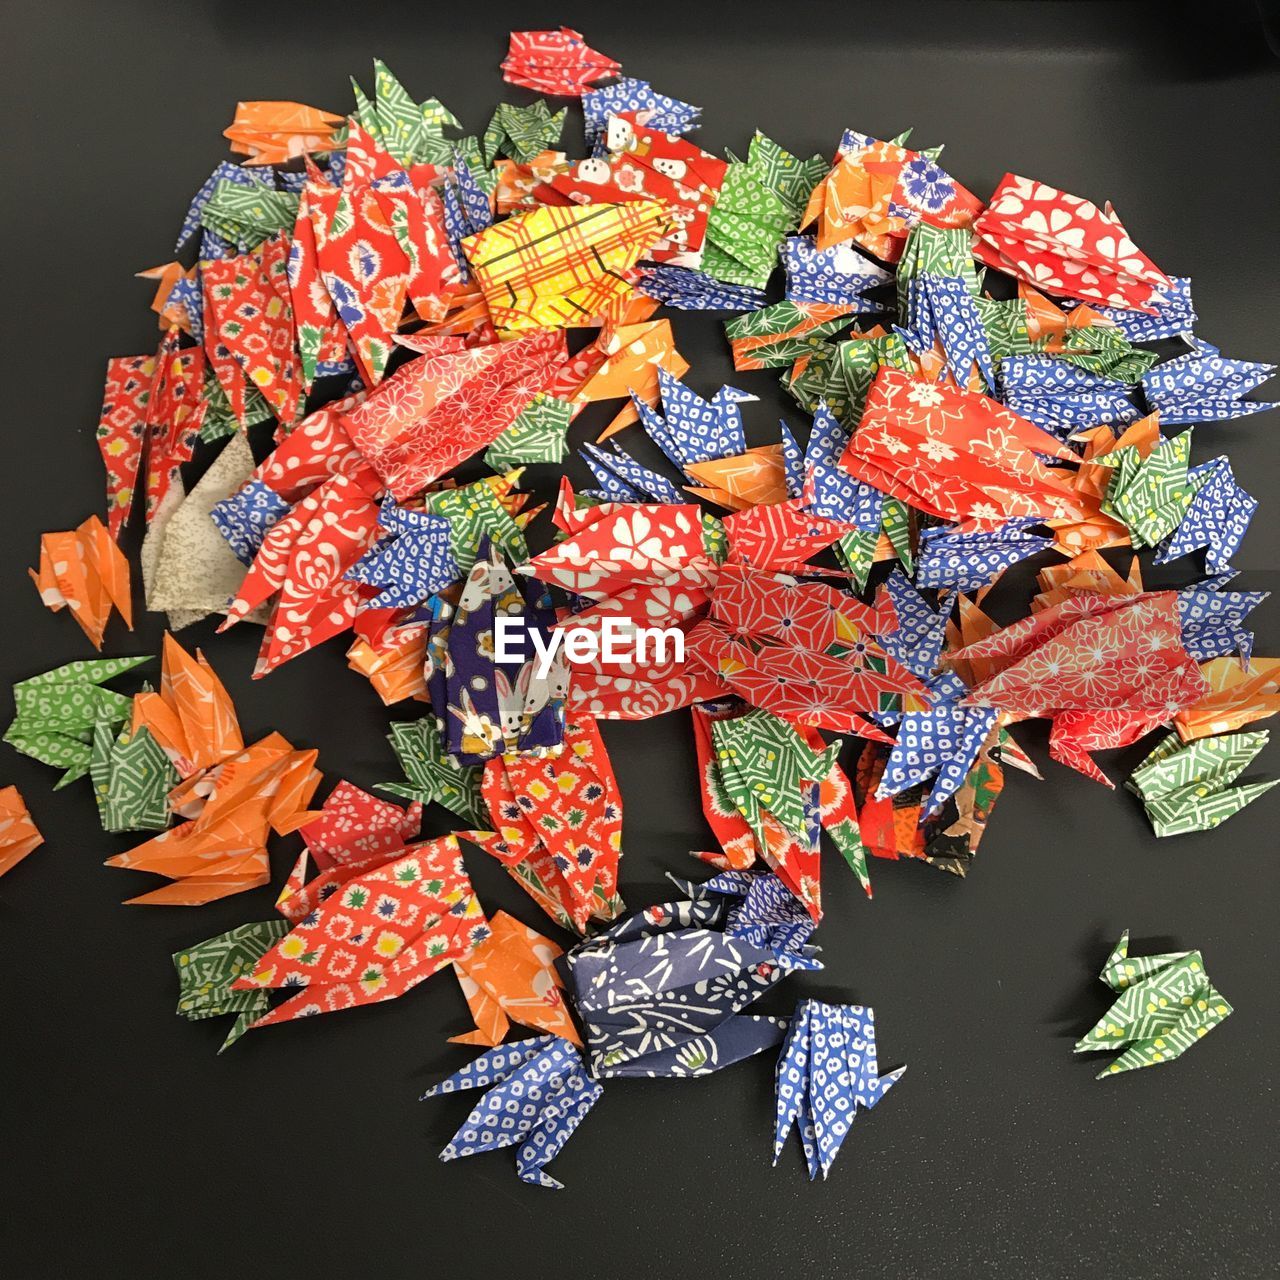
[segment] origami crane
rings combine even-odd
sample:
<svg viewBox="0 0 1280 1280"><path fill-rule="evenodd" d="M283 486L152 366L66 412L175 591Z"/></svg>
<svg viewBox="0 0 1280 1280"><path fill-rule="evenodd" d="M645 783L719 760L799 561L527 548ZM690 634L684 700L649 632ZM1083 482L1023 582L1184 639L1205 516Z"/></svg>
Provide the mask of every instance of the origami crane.
<svg viewBox="0 0 1280 1280"><path fill-rule="evenodd" d="M43 843L44 839L31 818L23 798L15 785L0 788L0 876L4 875Z"/></svg>
<svg viewBox="0 0 1280 1280"><path fill-rule="evenodd" d="M845 131L832 169L812 191L800 221L802 228L817 223L817 247L824 251L850 239L880 260L893 263L900 258L909 230L923 219L941 227L969 227L983 205L936 163L936 152L917 152L903 146L905 135L889 143L852 130Z"/></svg>
<svg viewBox="0 0 1280 1280"><path fill-rule="evenodd" d="M780 1019L738 1013L796 967L812 967L802 943L807 934L785 929L786 945L770 936L752 939L727 932L733 894L742 895L741 881L734 879L724 890L711 890L692 900L656 905L613 925L568 953L567 964L575 1005L585 1025L589 1063L593 1076L695 1076L708 1074L779 1043L785 1024Z"/></svg>
<svg viewBox="0 0 1280 1280"><path fill-rule="evenodd" d="M504 912L498 912L490 922L491 933L469 955L454 962L455 972L477 1027L475 1031L449 1038L455 1043L495 1046L508 1034L511 1021L555 1035L576 1044L581 1042L562 994L563 982L553 965L563 952L553 942Z"/></svg>
<svg viewBox="0 0 1280 1280"><path fill-rule="evenodd" d="M1124 786L1139 796L1158 837L1214 828L1276 785L1280 778L1232 788L1231 783L1242 773L1267 744L1270 735L1265 731L1228 734L1203 739L1183 745L1176 732L1165 737L1134 771Z"/></svg>
<svg viewBox="0 0 1280 1280"><path fill-rule="evenodd" d="M231 150L247 157L245 163L252 165L278 165L307 154L332 151L337 145L333 131L343 123L342 117L300 103L251 101L237 103L234 119L223 135L230 141Z"/></svg>
<svg viewBox="0 0 1280 1280"><path fill-rule="evenodd" d="M589 153L596 155L603 151L609 117L624 112L644 112L647 124L670 135L683 136L698 125L701 108L654 90L646 80L624 77L613 83L584 92L582 96L585 139Z"/></svg>
<svg viewBox="0 0 1280 1280"><path fill-rule="evenodd" d="M869 393L860 424L840 462L850 475L933 516L961 524L963 529L992 529L1010 518L1061 519L1084 514L1061 472L1048 469L1038 455L1074 462L1077 456L1047 433L985 397L917 381L896 370L882 366Z"/></svg>
<svg viewBox="0 0 1280 1280"><path fill-rule="evenodd" d="M313 862L321 875L337 867L358 868L389 862L400 856L419 833L423 807L420 801L411 802L407 810L377 798L344 780L338 782L315 815L297 828L305 844L276 902L276 909L295 925L316 906L313 894L307 890L309 862Z"/></svg>
<svg viewBox="0 0 1280 1280"><path fill-rule="evenodd" d="M970 690L967 705L994 707L1008 720L1048 715L1053 719L1049 750L1054 759L1112 786L1088 752L1128 745L1203 696L1208 688L1196 664L1184 647L1177 593L1153 592L1115 599L1082 593L949 655L962 660L991 659L997 663L997 672Z"/></svg>
<svg viewBox="0 0 1280 1280"><path fill-rule="evenodd" d="M1150 310L1153 299L1174 283L1135 246L1109 204L1102 209L1086 200L1072 196L1050 186L1008 173L998 186L987 209L974 221L975 255L984 262L1046 292L1139 311Z"/></svg>
<svg viewBox="0 0 1280 1280"><path fill-rule="evenodd" d="M103 830L111 832L138 830L164 830L171 820L167 795L179 781L179 775L165 751L145 725L135 729L126 724L118 733L109 711L95 726L91 750L90 774Z"/></svg>
<svg viewBox="0 0 1280 1280"><path fill-rule="evenodd" d="M364 585L382 587L381 593L362 604L361 609L409 608L421 604L461 576L450 546L450 524L446 518L402 508L388 495L383 501L377 521L386 536L345 573L347 579Z"/></svg>
<svg viewBox="0 0 1280 1280"><path fill-rule="evenodd" d="M232 991L232 983L244 972L253 970L264 952L288 932L289 926L285 921L270 920L245 924L173 954L172 960L179 979L178 1014L192 1021L235 1014L235 1021L218 1052L222 1053L238 1040L268 1008L268 993L264 990Z"/></svg>
<svg viewBox="0 0 1280 1280"><path fill-rule="evenodd" d="M1201 664L1201 673L1207 683L1209 692L1194 704L1179 711L1174 722L1180 738L1186 743L1215 734L1228 732L1280 712L1280 658L1251 657L1244 665L1237 659L1219 657Z"/></svg>
<svg viewBox="0 0 1280 1280"><path fill-rule="evenodd" d="M39 571L29 571L45 606L56 612L66 607L97 650L101 650L105 629L113 608L118 611L128 627L132 630L132 612L129 565L100 518L95 515L88 518L76 530L42 534Z"/></svg>
<svg viewBox="0 0 1280 1280"><path fill-rule="evenodd" d="M1167 425L1228 420L1273 408L1273 402L1244 400L1244 396L1275 373L1276 365L1223 358L1214 346L1197 341L1197 350L1163 363L1143 375L1141 381L1143 393L1151 410L1160 412L1162 421Z"/></svg>
<svg viewBox="0 0 1280 1280"><path fill-rule="evenodd" d="M1099 977L1119 995L1113 1006L1075 1046L1076 1053L1125 1049L1121 1055L1097 1075L1097 1079L1174 1060L1234 1011L1209 981L1200 951L1178 952L1133 958L1128 957L1129 934L1127 930L1111 953Z"/></svg>
<svg viewBox="0 0 1280 1280"><path fill-rule="evenodd" d="M652 200L617 205L545 206L512 217L462 241L469 267L484 292L495 327L507 333L589 326L604 319L617 318L632 292L633 267L669 230L672 223L664 205Z"/></svg>
<svg viewBox="0 0 1280 1280"><path fill-rule="evenodd" d="M596 81L617 75L621 70L621 64L589 47L580 33L564 26L556 30L511 32L507 56L501 65L504 81L554 96L579 97Z"/></svg>
<svg viewBox="0 0 1280 1280"><path fill-rule="evenodd" d="M793 1128L797 1125L811 1180L821 1171L825 1180L860 1108L870 1111L905 1073L905 1067L879 1075L873 1010L865 1006L832 1004L818 1000L802 1000L798 1006L778 1062L776 1077L776 1115L773 1158L775 1165Z"/></svg>
<svg viewBox="0 0 1280 1280"><path fill-rule="evenodd" d="M483 770L482 794L495 830L463 832L463 837L493 855L548 914L566 928L583 934L590 919L612 920L623 907L617 891L621 836L621 802L614 773L597 725L587 716L572 716L565 719L563 751L557 755L502 755L490 759Z"/></svg>
<svg viewBox="0 0 1280 1280"><path fill-rule="evenodd" d="M759 856L769 866L816 921L821 918L819 829L826 830L870 897L871 889L850 783L836 761L840 742L828 746L814 730L801 730L761 710L746 710L737 702L703 705L693 710L704 814L723 849L723 855L698 854L704 860L731 869L749 868Z"/></svg>
<svg viewBox="0 0 1280 1280"><path fill-rule="evenodd" d="M122 724L130 715L131 699L101 686L106 682L150 660L146 655L132 658L110 658L73 662L25 680L14 685L15 716L3 739L22 754L65 771L55 790L87 774L91 768L93 735L99 723Z"/></svg>
<svg viewBox="0 0 1280 1280"><path fill-rule="evenodd" d="M377 783L379 790L424 804L437 803L457 814L470 824L481 825L487 819L480 789L481 769L462 765L444 752L439 730L431 718L407 722L393 722L388 739L408 780L403 784Z"/></svg>
<svg viewBox="0 0 1280 1280"><path fill-rule="evenodd" d="M305 888L311 908L285 937L266 951L256 967L233 982L232 991L282 989L297 993L253 1024L256 1028L321 1013L400 997L444 966L472 951L488 935L488 927L465 870L456 836L446 836L407 847L389 861L338 863Z"/></svg>
<svg viewBox="0 0 1280 1280"><path fill-rule="evenodd" d="M466 1089L486 1087L487 1091L439 1156L443 1162L517 1144L517 1171L522 1182L558 1190L563 1188L543 1167L555 1157L602 1093L602 1086L588 1076L578 1049L565 1040L549 1034L493 1048L422 1095L422 1100Z"/></svg>
<svg viewBox="0 0 1280 1280"><path fill-rule="evenodd" d="M1215 575L1232 572L1230 561L1242 543L1258 504L1256 499L1242 489L1236 482L1228 459L1223 455L1190 470L1187 474L1188 485L1195 493L1178 526L1166 536L1157 549L1155 563L1164 564L1204 547L1206 572Z"/></svg>

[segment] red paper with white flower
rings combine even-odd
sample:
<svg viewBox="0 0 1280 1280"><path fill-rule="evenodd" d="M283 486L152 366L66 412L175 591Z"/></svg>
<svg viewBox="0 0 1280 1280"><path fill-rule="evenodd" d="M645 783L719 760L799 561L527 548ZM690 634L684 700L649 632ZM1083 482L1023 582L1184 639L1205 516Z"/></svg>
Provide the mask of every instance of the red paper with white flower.
<svg viewBox="0 0 1280 1280"><path fill-rule="evenodd" d="M1103 596L1081 593L1019 621L949 656L963 661L986 660L996 672L970 690L967 704L994 707L1010 720L1050 716L1054 722L1050 743L1053 758L1111 786L1088 752L1127 745L1208 693L1208 686L1196 662L1183 648L1176 591L1123 596Z"/></svg>
<svg viewBox="0 0 1280 1280"><path fill-rule="evenodd" d="M1013 518L1057 519L1080 518L1084 513L1065 473L1048 468L1037 454L1075 462L1076 455L1045 431L984 396L920 381L892 368L881 367L868 395L863 416L839 463L856 478L924 512L960 524L963 529L993 529Z"/></svg>
<svg viewBox="0 0 1280 1280"><path fill-rule="evenodd" d="M974 255L983 262L1050 293L1116 307L1153 311L1152 299L1173 283L1134 243L1109 204L1103 208L1042 183L1007 172L993 195L990 206L973 225L977 238Z"/></svg>
<svg viewBox="0 0 1280 1280"><path fill-rule="evenodd" d="M542 330L512 341L423 356L404 365L357 408L343 416L342 425L397 501L406 501L455 466L491 444L547 384L565 355L564 334L558 330Z"/></svg>

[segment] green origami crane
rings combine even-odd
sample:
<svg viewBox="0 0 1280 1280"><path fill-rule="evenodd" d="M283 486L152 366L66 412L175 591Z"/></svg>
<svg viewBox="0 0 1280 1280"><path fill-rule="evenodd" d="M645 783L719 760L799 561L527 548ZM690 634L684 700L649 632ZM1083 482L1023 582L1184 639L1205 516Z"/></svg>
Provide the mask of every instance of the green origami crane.
<svg viewBox="0 0 1280 1280"><path fill-rule="evenodd" d="M1054 357L1091 373L1128 384L1135 383L1160 359L1157 354L1133 346L1119 328L1099 325L1068 330L1060 338L1061 348Z"/></svg>
<svg viewBox="0 0 1280 1280"><path fill-rule="evenodd" d="M447 127L458 129L462 127L457 118L434 97L418 104L382 61L375 59L375 102L369 100L357 82L351 80L356 103L355 118L364 130L403 166L407 167L422 163L445 165L451 163L459 143L445 138L443 130Z"/></svg>
<svg viewBox="0 0 1280 1280"><path fill-rule="evenodd" d="M789 205L781 190L790 190L779 169L776 148L758 135L752 142L748 162L731 162L707 221L702 270L717 281L764 289L776 265L779 242L797 225L800 212Z"/></svg>
<svg viewBox="0 0 1280 1280"><path fill-rule="evenodd" d="M567 451L566 435L572 414L572 404L546 393L539 393L489 447L484 456L485 464L497 472L531 463L557 463L562 461Z"/></svg>
<svg viewBox="0 0 1280 1280"><path fill-rule="evenodd" d="M127 723L117 734L109 711L101 717L94 726L89 769L94 788L101 824L105 831L164 830L170 823L167 794L178 782L178 774L169 758L145 726L133 733Z"/></svg>
<svg viewBox="0 0 1280 1280"><path fill-rule="evenodd" d="M482 768L461 765L445 754L437 726L431 718L406 722L393 722L388 739L400 763L407 780L405 784L377 784L377 790L425 804L436 803L448 809L476 828L485 828L490 819L480 791Z"/></svg>
<svg viewBox="0 0 1280 1280"><path fill-rule="evenodd" d="M1158 838L1214 828L1280 782L1280 778L1235 787L1230 786L1269 742L1268 730L1227 734L1183 744L1176 732L1169 734L1132 773L1125 787L1140 797Z"/></svg>
<svg viewBox="0 0 1280 1280"><path fill-rule="evenodd" d="M1155 546L1181 523L1204 478L1193 480L1188 476L1192 430L1161 440L1146 458L1142 458L1136 447L1127 446L1095 459L1099 464L1113 468L1102 510L1127 525L1134 548Z"/></svg>
<svg viewBox="0 0 1280 1280"><path fill-rule="evenodd" d="M180 990L177 1013L191 1021L231 1014L238 1015L219 1051L223 1052L239 1039L268 1008L268 991L264 988L249 990L232 990L232 984L241 976L252 971L263 954L290 931L291 925L282 919L247 923L174 954L172 959L179 978Z"/></svg>
<svg viewBox="0 0 1280 1280"><path fill-rule="evenodd" d="M819 401L824 401L837 420L852 429L860 420L868 393L880 368L886 366L914 376L915 368L904 339L896 332L882 336L850 339L836 344L826 344L795 377L783 379L788 391L810 414L816 412Z"/></svg>
<svg viewBox="0 0 1280 1280"><path fill-rule="evenodd" d="M1233 1011L1208 980L1200 951L1169 953L1133 959L1128 956L1129 931L1124 932L1099 977L1121 995L1090 1032L1075 1045L1075 1052L1093 1052L1124 1048L1123 1054L1097 1075L1098 1079L1130 1070L1164 1063L1175 1059Z"/></svg>
<svg viewBox="0 0 1280 1280"><path fill-rule="evenodd" d="M811 193L827 173L830 163L818 153L805 160L793 155L757 129L749 146L748 162L761 184L780 198L797 224L806 207ZM729 153L729 160L738 162L736 157Z"/></svg>
<svg viewBox="0 0 1280 1280"><path fill-rule="evenodd" d="M123 723L131 714L132 698L100 687L103 683L152 659L148 656L125 658L108 658L77 661L30 678L14 685L15 717L3 739L22 754L66 771L55 787L55 791L85 775L91 769L93 732L100 722L113 726Z"/></svg>
<svg viewBox="0 0 1280 1280"><path fill-rule="evenodd" d="M497 106L482 138L482 148L486 163L491 165L502 152L522 164L527 164L543 151L554 148L560 139L566 115L565 107L553 115L544 101L539 100L526 107L503 103Z"/></svg>
<svg viewBox="0 0 1280 1280"><path fill-rule="evenodd" d="M774 342L753 346L750 357L759 367L774 368L790 367L795 361L807 356L811 357L831 349L823 339L850 325L854 319L851 313L842 314L817 324L811 324L807 308L785 299L755 312L746 312L725 323L725 333L730 342L744 338L774 337ZM794 331L806 325L799 337Z"/></svg>
<svg viewBox="0 0 1280 1280"><path fill-rule="evenodd" d="M458 488L438 490L424 495L424 510L450 520L450 546L461 576L469 573L474 564L482 539L488 535L492 545L514 563L524 563L529 557L528 546L523 533L489 481L483 479ZM503 478L513 486L519 479L518 473L507 473Z"/></svg>
<svg viewBox="0 0 1280 1280"><path fill-rule="evenodd" d="M299 194L275 190L257 182L247 186L224 180L218 183L201 213L201 224L227 241L252 249L284 229L292 230L298 217Z"/></svg>

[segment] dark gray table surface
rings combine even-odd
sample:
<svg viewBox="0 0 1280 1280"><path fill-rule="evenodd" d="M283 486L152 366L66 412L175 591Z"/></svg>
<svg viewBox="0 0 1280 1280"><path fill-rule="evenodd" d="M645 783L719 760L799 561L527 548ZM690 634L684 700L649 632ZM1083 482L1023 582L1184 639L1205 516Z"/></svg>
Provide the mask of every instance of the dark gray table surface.
<svg viewBox="0 0 1280 1280"><path fill-rule="evenodd" d="M509 1153L445 1165L435 1159L471 1100L415 1101L421 1090L470 1056L444 1038L466 1028L464 1000L446 973L397 1002L263 1031L216 1058L224 1027L177 1019L171 951L269 911L293 843L276 849L275 886L196 910L123 908L120 900L155 880L99 866L131 840L101 834L87 784L53 795L54 772L3 749L0 782L19 784L48 843L0 884L0 1271L10 1277L662 1276L895 1277L1260 1277L1276 1266L1276 840L1280 800L1268 796L1217 832L1157 842L1134 801L1050 764L1043 784L1014 773L966 882L911 864L872 863L877 898L868 904L836 854L825 859L824 973L791 988L875 1004L882 1064L910 1068L883 1108L858 1123L826 1184L808 1184L796 1148L771 1169L772 1055L698 1081L614 1082L553 1167L568 1189L554 1194L519 1185ZM944 164L981 197L1010 169L1117 206L1138 244L1167 271L1193 276L1201 335L1241 358L1280 358L1280 274L1277 70L1242 6L885 3L828 5L229 3L53 2L8 10L3 84L4 416L0 502L5 684L89 653L71 619L46 613L26 578L42 530L71 527L103 501L94 433L104 359L154 345L149 286L130 273L166 260L186 201L219 158L236 99L291 98L339 110L379 54L417 95L437 94L478 131L498 100L527 101L498 75L508 29L572 23L634 75L706 107L699 142L742 151L756 126L798 153L831 152L844 127L947 145ZM1095 972L1124 927L1141 947L1197 946L1237 1014L1178 1064L1101 1083L1071 1045L1108 1004ZM326 774L366 785L394 776L383 709L334 643L252 684L253 629L214 638L205 624L191 630L234 695L248 736L274 730L319 749ZM661 895L663 872L696 870L686 854L711 840L699 813L687 716L605 727L626 807L622 889L636 908ZM1243 586L1271 587L1280 546L1275 413L1197 431L1196 461L1224 451L1262 506L1238 560ZM760 395L748 418L758 439L804 420L769 373L734 375L715 318L677 315L678 340L704 393L729 380ZM492 862L468 857L483 902L551 927ZM160 619L146 615L132 636L113 623L107 652L159 652ZM1280 653L1275 602L1257 613L1258 652ZM1019 733L1043 762L1043 725ZM1103 759L1120 778L1141 751ZM591 438L604 412L574 426L573 440Z"/></svg>

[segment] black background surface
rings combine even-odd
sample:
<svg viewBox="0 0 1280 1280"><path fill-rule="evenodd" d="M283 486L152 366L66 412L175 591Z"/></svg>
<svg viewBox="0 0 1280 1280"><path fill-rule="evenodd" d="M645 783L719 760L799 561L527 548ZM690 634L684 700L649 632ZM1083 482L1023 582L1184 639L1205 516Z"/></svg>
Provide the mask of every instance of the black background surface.
<svg viewBox="0 0 1280 1280"><path fill-rule="evenodd" d="M435 1157L474 1100L467 1096L417 1104L417 1094L472 1053L444 1041L467 1027L463 997L446 973L397 1002L266 1030L215 1058L225 1026L177 1019L171 951L268 912L295 841L278 842L274 886L196 910L122 908L120 901L157 881L99 865L131 840L101 834L85 783L53 796L54 773L3 748L0 781L19 784L48 842L0 884L0 1271L8 1277L666 1276L1249 1277L1275 1273L1275 1074L1280 1028L1275 961L1277 796L1265 798L1216 833L1156 841L1134 801L1051 764L1044 784L1013 773L967 882L915 865L874 862L871 904L834 853L825 862L824 974L788 987L876 1005L882 1065L910 1067L885 1107L856 1125L827 1184L808 1184L796 1149L771 1170L772 1054L700 1081L614 1082L553 1167L566 1192L522 1187L507 1153L442 1166ZM70 528L103 502L93 434L105 358L154 347L149 285L129 274L166 259L188 198L225 151L221 137L237 99L290 98L341 111L380 54L416 96L438 95L478 132L497 100L528 101L497 73L509 28L573 23L632 74L705 107L700 143L742 153L755 126L799 154L830 153L846 125L885 137L913 124L916 145L947 142L946 167L985 198L1007 168L1116 205L1137 242L1167 271L1193 276L1201 334L1236 357L1280 357L1276 66L1236 6L925 4L726 6L644 4L80 3L5 6L4 101L2 538L3 684L89 654L72 620L45 612L25 576L42 530ZM248 677L260 632L245 625L215 640L206 624L181 636L203 646L236 700L247 738L275 729L320 751L326 774L366 785L395 776L382 707L332 643L252 685ZM1073 1057L1071 1043L1108 1004L1096 972L1125 926L1139 949L1197 946L1237 1014L1178 1064L1095 1084L1100 1059ZM660 897L662 872L695 870L686 853L711 841L698 810L688 717L605 727L625 802L623 890L634 908ZM1238 559L1243 587L1274 586L1279 502L1274 414L1198 430L1196 462L1228 450L1238 478L1264 503ZM755 443L804 420L768 373L734 375L716 319L677 315L678 342L703 393L728 380L761 396L747 411ZM468 860L483 902L550 929L532 903L478 852ZM161 619L146 615L132 636L113 623L107 653L158 653ZM1280 652L1275 602L1256 614L1260 654ZM602 411L575 424L573 440L593 438ZM1103 759L1119 779L1142 750ZM1018 736L1044 761L1038 724ZM576 109L564 143L580 147Z"/></svg>

